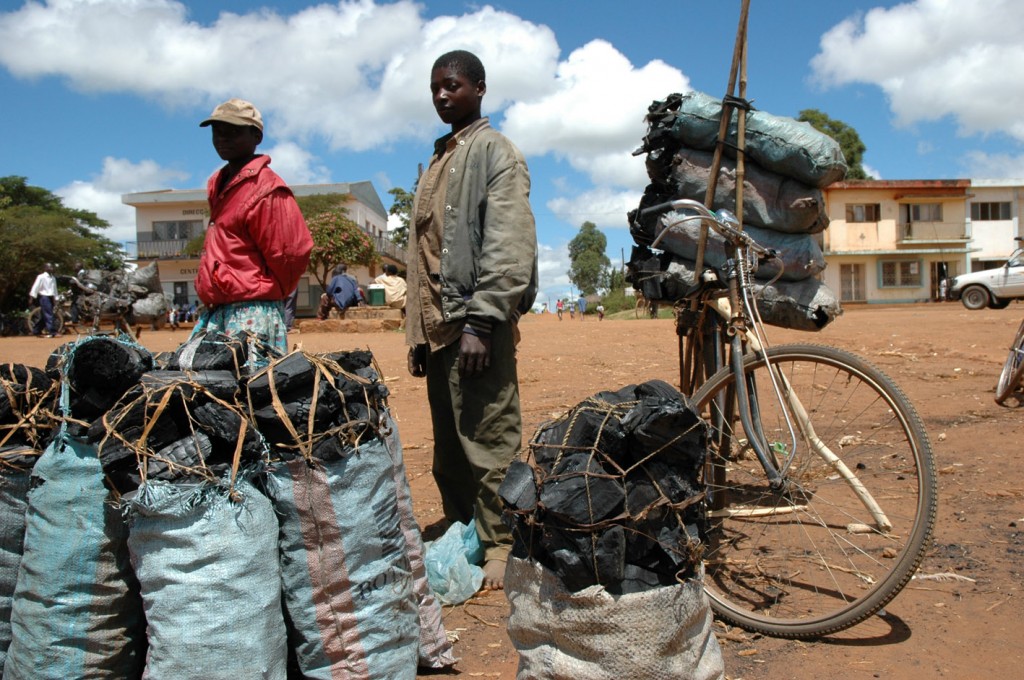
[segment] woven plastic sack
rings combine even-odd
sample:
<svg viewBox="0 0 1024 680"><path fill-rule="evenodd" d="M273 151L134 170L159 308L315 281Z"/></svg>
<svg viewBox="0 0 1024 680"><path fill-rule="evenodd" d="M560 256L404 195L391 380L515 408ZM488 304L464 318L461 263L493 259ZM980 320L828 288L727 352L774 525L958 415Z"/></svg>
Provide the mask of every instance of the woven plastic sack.
<svg viewBox="0 0 1024 680"><path fill-rule="evenodd" d="M238 478L232 491L211 485L178 485L156 481L146 482L127 503L130 520L129 545L132 563L141 585L150 646L143 678L205 678L282 680L286 679L287 645L281 602L281 582L277 556L277 522L269 501L245 479Z"/></svg>
<svg viewBox="0 0 1024 680"><path fill-rule="evenodd" d="M22 467L9 464L8 459L20 456L22 451L36 455L33 449L11 449L0 454L3 461L0 465L0 669L2 669L11 640L11 612L18 571L24 547L25 517L28 502L27 497L31 472L31 466Z"/></svg>
<svg viewBox="0 0 1024 680"><path fill-rule="evenodd" d="M819 331L842 314L841 304L835 294L827 284L815 278L810 278L800 281L778 281L769 286L755 281L752 288L756 298L756 306L764 322L771 325L803 331ZM647 299L672 302L683 298L694 287L694 261L668 254L656 255L646 248L635 248L628 266L627 278Z"/></svg>
<svg viewBox="0 0 1024 680"><path fill-rule="evenodd" d="M414 516L411 492L404 464L404 457L397 426L389 413L385 411L382 431L385 443L391 455L393 478L396 486L399 516L413 579L413 590L418 603L419 637L418 664L420 668L441 669L453 666L458 662L443 624L441 605L430 584L425 563L425 548L419 526Z"/></svg>
<svg viewBox="0 0 1024 680"><path fill-rule="evenodd" d="M759 266L755 274L757 279L770 280L781 273L781 280L800 281L821 273L827 266L821 249L813 235L785 233L754 226L744 225L744 231L759 244L777 251L780 257L767 260ZM647 235L653 238L660 236L657 247L685 259L695 260L700 233L700 223L695 220L684 220L686 213L669 211L649 227L653 231ZM716 231L708 230L705 254L706 266L721 268L726 264L725 240Z"/></svg>
<svg viewBox="0 0 1024 680"><path fill-rule="evenodd" d="M743 188L743 223L787 233L818 233L829 225L822 190L778 174L769 172L749 161L745 165ZM713 153L683 147L673 155L662 154L647 159L648 174L653 181L665 187L673 198L687 198L704 203L713 159ZM713 204L716 209L723 208L736 213L736 163L734 159L722 156ZM664 160L669 160L668 166L664 167Z"/></svg>
<svg viewBox="0 0 1024 680"><path fill-rule="evenodd" d="M484 577L483 569L477 565L483 560L484 554L474 522L468 525L454 521L440 538L426 544L425 562L430 585L442 603L448 605L459 604L469 599L479 591Z"/></svg>
<svg viewBox="0 0 1024 680"><path fill-rule="evenodd" d="M12 639L4 669L4 680L65 680L69 678L111 679L140 678L145 650L145 626L137 582L131 570L126 542L127 527L104 485L96 448L70 435L62 428L35 464L29 493L23 556L20 563L11 616Z"/></svg>
<svg viewBox="0 0 1024 680"><path fill-rule="evenodd" d="M420 638L418 606L413 587L413 571L407 551L391 457L382 439L374 438L364 441L337 460L308 462L299 456L275 464L268 473L267 489L280 523L280 559L285 607L292 623L291 644L304 677L318 679L411 680L416 677Z"/></svg>
<svg viewBox="0 0 1024 680"><path fill-rule="evenodd" d="M807 123L753 109L746 116L745 148L748 156L765 169L819 188L840 180L846 175L847 167L840 146L836 141ZM717 142L722 111L722 101L703 93L692 91L681 96L677 113L671 127L671 133L682 145L696 149L713 151ZM738 137L738 114L734 108L726 136L727 143L736 145ZM726 153L734 154L727 144Z"/></svg>
<svg viewBox="0 0 1024 680"><path fill-rule="evenodd" d="M513 557L509 559L505 576L505 590L511 605L508 627L509 636L520 657L517 679L524 680L707 680L724 677L724 667L719 646L712 632L712 614L700 580L689 580L674 586L665 586L644 592L614 596L598 585L571 594L553 573L535 561Z"/></svg>

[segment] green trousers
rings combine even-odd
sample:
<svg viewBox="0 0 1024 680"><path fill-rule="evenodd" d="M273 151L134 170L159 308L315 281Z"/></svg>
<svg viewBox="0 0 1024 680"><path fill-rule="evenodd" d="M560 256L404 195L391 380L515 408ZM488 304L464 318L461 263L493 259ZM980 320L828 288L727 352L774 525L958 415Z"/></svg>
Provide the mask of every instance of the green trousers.
<svg viewBox="0 0 1024 680"><path fill-rule="evenodd" d="M503 323L493 329L490 366L479 377L463 378L458 373L459 342L427 355L427 385L434 435L433 475L440 492L446 520L467 523L475 519L477 532L485 551L485 560L506 560L512 541L510 530L501 522L502 502L496 493L509 465L521 447L522 424L512 326Z"/></svg>

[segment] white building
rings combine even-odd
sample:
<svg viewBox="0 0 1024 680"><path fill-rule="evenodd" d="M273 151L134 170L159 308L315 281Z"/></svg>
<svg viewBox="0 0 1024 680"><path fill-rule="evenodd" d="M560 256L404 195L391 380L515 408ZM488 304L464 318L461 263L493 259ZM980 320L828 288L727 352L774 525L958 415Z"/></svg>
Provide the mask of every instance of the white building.
<svg viewBox="0 0 1024 680"><path fill-rule="evenodd" d="M196 301L194 279L199 261L182 253L188 243L204 234L209 214L206 190L165 190L122 195L122 203L136 208L137 259L141 267L156 259L164 291L176 305ZM370 181L348 183L289 186L296 196L339 194L352 196L345 204L347 216L373 238L378 251L386 262L392 262L405 269L405 250L390 241L387 234L388 213ZM322 290L314 277L308 274L300 281L297 304L299 313L315 311ZM350 267L348 272L367 285L378 273L378 267Z"/></svg>

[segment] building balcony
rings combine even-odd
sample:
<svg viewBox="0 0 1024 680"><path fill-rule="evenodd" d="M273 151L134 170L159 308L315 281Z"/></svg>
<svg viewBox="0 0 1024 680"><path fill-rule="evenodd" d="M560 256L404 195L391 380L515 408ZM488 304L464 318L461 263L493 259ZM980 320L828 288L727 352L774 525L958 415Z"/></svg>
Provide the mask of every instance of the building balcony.
<svg viewBox="0 0 1024 680"><path fill-rule="evenodd" d="M897 244L903 244L914 245L948 243L967 243L970 239L966 223L926 222L912 222L897 224Z"/></svg>
<svg viewBox="0 0 1024 680"><path fill-rule="evenodd" d="M180 259L188 257L182 253L190 240L184 239L171 240L138 241L136 245L137 249L137 259L143 260L160 259ZM377 251L380 255L399 262L404 266L407 261L406 249L394 243L385 235L370 235L373 241Z"/></svg>
<svg viewBox="0 0 1024 680"><path fill-rule="evenodd" d="M143 260L156 259L177 259L185 257L183 254L184 249L189 242L187 239L178 239L174 240L137 241L136 245L137 249L137 259Z"/></svg>

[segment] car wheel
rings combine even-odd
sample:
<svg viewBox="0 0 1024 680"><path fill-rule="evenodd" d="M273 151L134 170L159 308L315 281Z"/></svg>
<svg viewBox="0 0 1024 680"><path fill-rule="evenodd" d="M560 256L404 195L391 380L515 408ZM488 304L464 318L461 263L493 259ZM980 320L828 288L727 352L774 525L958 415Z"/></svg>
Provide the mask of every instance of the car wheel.
<svg viewBox="0 0 1024 680"><path fill-rule="evenodd" d="M979 310L985 308L989 302L989 293L985 288L978 286L970 286L963 291L961 297L962 303L967 309L974 310Z"/></svg>

